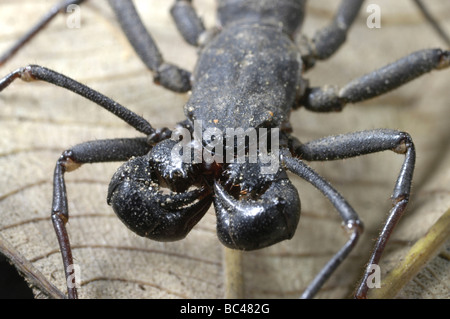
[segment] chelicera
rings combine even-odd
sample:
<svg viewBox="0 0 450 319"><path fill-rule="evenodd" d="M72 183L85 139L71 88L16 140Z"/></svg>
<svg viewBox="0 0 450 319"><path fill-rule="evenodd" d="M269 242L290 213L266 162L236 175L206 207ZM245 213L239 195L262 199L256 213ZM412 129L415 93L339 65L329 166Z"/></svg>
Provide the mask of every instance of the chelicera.
<svg viewBox="0 0 450 319"><path fill-rule="evenodd" d="M392 195L393 205L367 266L378 263L389 236L405 210L409 199L415 161L414 143L408 133L394 130L380 129L350 133L302 143L292 134L289 122L290 113L301 107L317 112L339 112L347 103L355 103L384 94L432 70L447 68L450 63L450 52L439 49L428 49L415 52L395 62L352 81L343 87L311 87L302 75L318 61L330 57L341 45L362 4L362 0L343 0L330 25L316 33L313 39L303 38L300 44L293 42L294 34L301 26L305 12L305 1L218 0L218 17L220 28L207 31L188 0L176 1L171 12L179 30L187 42L200 48L198 62L192 73L164 61L154 41L143 25L131 1L109 0L124 32L138 55L154 75L155 82L175 92L192 92L184 108L186 119L178 124L173 131L167 128L156 129L145 119L93 89L54 71L38 65L31 65L17 69L0 80L0 92L18 78L27 81L41 80L65 88L94 102L117 116L142 133L143 137L85 142L63 152L57 161L54 173L52 219L61 250L66 276L70 278L73 259L66 227L69 215L64 175L86 163L125 161L112 178L106 199L126 226L139 235L155 240L170 241L183 239L213 204L216 212L218 237L226 247L241 250L252 250L266 247L293 237L300 217L300 197L287 175L287 170L306 180L323 193L336 209L349 235L346 243L324 267L303 294L304 298L312 298L355 246L363 230L363 224L349 203L323 178L304 162L342 159L388 150L405 155ZM368 268L356 293L357 298L366 297ZM81 4L84 0L61 2L54 14L72 4ZM68 287L68 297L77 298L77 288ZM4 56L4 60L26 41L22 41Z"/></svg>

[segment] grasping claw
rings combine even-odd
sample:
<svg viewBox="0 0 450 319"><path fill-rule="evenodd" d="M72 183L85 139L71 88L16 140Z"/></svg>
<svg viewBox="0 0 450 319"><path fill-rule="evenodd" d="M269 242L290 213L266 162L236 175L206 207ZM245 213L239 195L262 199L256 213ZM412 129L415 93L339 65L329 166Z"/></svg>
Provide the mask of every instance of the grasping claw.
<svg viewBox="0 0 450 319"><path fill-rule="evenodd" d="M118 217L133 231L139 235L160 241L173 241L183 239L203 216L211 205L212 197L209 190L199 185L192 175L192 164L183 163L180 167L170 161L170 154L165 151L175 142L171 140L165 140L156 145L147 156L137 157L129 161L120 167L113 177L108 189L108 202L113 208ZM168 183L169 178L173 181L175 176L179 183ZM168 192L164 193L162 187L168 187ZM176 189L173 185L179 185Z"/></svg>
<svg viewBox="0 0 450 319"><path fill-rule="evenodd" d="M300 200L297 191L289 180L285 171L281 167L275 174L260 174L261 163L245 163L243 164L230 164L228 170L229 178L222 187L219 180L215 182L214 187L215 196L214 203L217 219L217 227L218 237L225 246L236 249L245 250L253 250L272 245L283 240L292 238L298 225L300 214ZM240 184L236 183L240 179Z"/></svg>

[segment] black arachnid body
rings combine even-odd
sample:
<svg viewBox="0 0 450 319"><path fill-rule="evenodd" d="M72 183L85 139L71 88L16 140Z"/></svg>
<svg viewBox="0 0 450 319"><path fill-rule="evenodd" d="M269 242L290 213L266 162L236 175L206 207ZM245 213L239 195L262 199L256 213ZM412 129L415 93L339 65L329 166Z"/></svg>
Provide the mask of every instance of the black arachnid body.
<svg viewBox="0 0 450 319"><path fill-rule="evenodd" d="M65 76L43 67L35 65L20 68L6 76L0 81L0 90L6 89L17 77L26 81L41 80L66 88L104 107L142 133L144 137L121 139L98 140L77 145L63 152L55 167L52 218L60 245L67 277L73 275L69 265L74 264L66 226L69 215L64 174L83 164L114 161L126 161L114 175L109 186L107 200L121 220L138 235L161 241L172 241L184 238L213 204L216 212L218 237L224 245L234 249L251 250L263 248L293 237L300 217L300 195L288 178L287 171L294 173L313 185L327 197L338 212L349 235L348 239L306 290L302 297L312 297L352 250L363 230L362 222L347 201L326 181L304 162L340 159L389 150L405 155L392 196L393 202L389 220L380 237L369 264L377 264L386 240L408 204L415 161L415 149L411 137L405 132L387 129L376 129L323 138L303 144L291 134L290 113L301 107L318 112L340 111L346 104L359 102L388 92L432 70L446 68L449 63L449 52L439 49L424 49L350 82L341 88L309 86L302 73L315 65L315 61L330 57L345 40L347 32L360 9L362 1L343 1L332 23L309 40L305 39L299 44L293 41L294 32L301 26L304 16L304 1L218 1L218 12L221 29L208 33L188 1L177 1L171 12L184 38L190 43L200 46L198 62L192 74L163 60L155 44L140 23L131 1L109 1L125 33L139 56L153 73L156 82L175 92L192 92L184 107L185 118L173 132L168 129L155 129L143 118L99 93ZM183 146L183 156L188 151L187 161L182 161L172 152L178 146ZM366 273L357 292L358 297L364 297L367 289L365 283ZM68 287L69 298L78 294L74 287ZM275 169L263 173L268 164L275 164ZM245 137L240 141L236 130L243 130ZM234 160L241 149L243 162ZM268 142L266 149L260 148L262 140Z"/></svg>

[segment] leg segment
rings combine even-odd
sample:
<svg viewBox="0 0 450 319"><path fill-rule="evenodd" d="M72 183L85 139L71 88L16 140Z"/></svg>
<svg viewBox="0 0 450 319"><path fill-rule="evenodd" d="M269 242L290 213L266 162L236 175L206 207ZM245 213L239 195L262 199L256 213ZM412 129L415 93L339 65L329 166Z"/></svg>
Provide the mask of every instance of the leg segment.
<svg viewBox="0 0 450 319"><path fill-rule="evenodd" d="M147 153L151 148L144 138L136 138L132 139L101 140L83 143L63 152L56 164L54 175L53 187L52 220L61 251L65 271L65 275L68 280L73 277L73 270L71 270L73 263L73 259L68 234L65 226L69 218L69 214L67 202L67 194L65 185L64 174L77 168L84 163L120 161L128 160L131 156L141 156ZM68 281L68 298L77 298L77 291L75 287L70 286Z"/></svg>
<svg viewBox="0 0 450 319"><path fill-rule="evenodd" d="M450 51L446 51L439 49L427 49L415 52L388 65L365 75L352 81L341 89L335 87L329 86L322 88L308 88L298 106L304 106L311 111L322 112L338 111L342 109L345 104L358 102L378 96L393 90L422 75L433 70L443 69L450 66Z"/></svg>
<svg viewBox="0 0 450 319"><path fill-rule="evenodd" d="M337 12L334 17L332 22L324 28L316 32L312 39L302 39L302 43L300 43L301 52L305 52L302 56L302 58L305 63L307 69L311 67L315 64L315 60L325 60L335 53L344 42L345 42L348 31L350 27L353 23L358 13L363 2L363 0L342 0Z"/></svg>
<svg viewBox="0 0 450 319"><path fill-rule="evenodd" d="M356 298L365 298L368 290L367 279L370 274L370 266L373 264L378 264L388 239L397 223L400 219L405 211L409 198L415 163L415 149L411 138L407 133L391 130L371 130L324 138L301 145L297 140L291 139L291 147L294 154L306 160L317 161L333 160L346 158L388 150L392 150L397 153L406 155L395 185L392 196L393 205L385 224L378 238L370 258L368 265L356 294Z"/></svg>
<svg viewBox="0 0 450 319"><path fill-rule="evenodd" d="M301 298L312 298L348 255L356 244L359 237L363 230L363 225L353 208L347 202L332 186L313 170L302 161L292 156L292 154L286 149L282 151L282 163L286 168L307 181L319 190L329 199L340 215L343 221L344 226L349 234L349 239L345 244L332 258L323 268L303 293Z"/></svg>
<svg viewBox="0 0 450 319"><path fill-rule="evenodd" d="M198 16L195 10L192 6L192 0L176 0L176 1L171 10L171 14L174 20L179 31L187 43L188 43L194 46L198 46L199 37L205 30L202 20Z"/></svg>
<svg viewBox="0 0 450 319"><path fill-rule="evenodd" d="M26 67L17 69L0 80L0 92L12 83L15 79L19 78L25 81L41 80L62 87L82 96L106 109L120 118L139 131L147 135L151 135L157 133L145 119L121 105L98 92L74 80L52 70L36 65L30 65Z"/></svg>
<svg viewBox="0 0 450 319"><path fill-rule="evenodd" d="M28 42L50 22L58 13L65 12L67 7L74 4L79 5L86 0L64 0L52 7L48 13L44 16L24 35L6 52L0 57L0 66L2 65L9 59L21 48Z"/></svg>
<svg viewBox="0 0 450 319"><path fill-rule="evenodd" d="M171 90L177 92L186 92L191 89L190 78L190 72L168 63L164 62L163 58L155 42L151 36L147 31L132 2L133 1L113 0L108 0L126 36L138 55L144 63L154 74L154 81Z"/></svg>

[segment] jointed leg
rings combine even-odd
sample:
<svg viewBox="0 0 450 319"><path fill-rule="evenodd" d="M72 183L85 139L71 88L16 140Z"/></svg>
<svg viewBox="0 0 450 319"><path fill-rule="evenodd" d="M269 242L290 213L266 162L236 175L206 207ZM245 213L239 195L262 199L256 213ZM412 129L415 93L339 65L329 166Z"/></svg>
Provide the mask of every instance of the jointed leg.
<svg viewBox="0 0 450 319"><path fill-rule="evenodd" d="M367 279L370 274L371 264L378 264L388 239L397 223L402 216L406 208L409 198L415 163L415 148L410 136L406 133L392 130L373 130L328 137L314 141L305 144L301 144L292 137L290 146L294 155L309 161L321 161L342 159L381 151L390 150L401 154L405 154L405 158L399 174L391 197L393 205L385 224L378 238L359 287L356 293L356 298L365 298L368 290Z"/></svg>
<svg viewBox="0 0 450 319"><path fill-rule="evenodd" d="M303 162L295 157L294 158L288 150L282 150L282 163L286 168L310 183L324 194L334 206L342 218L344 227L349 232L349 239L345 244L322 269L312 282L303 293L301 298L312 298L348 255L356 244L359 237L363 230L363 225L355 211L347 202L332 186L313 170Z"/></svg>
<svg viewBox="0 0 450 319"><path fill-rule="evenodd" d="M79 5L86 0L64 0L59 3L50 9L50 11L44 16L24 35L6 52L0 57L0 66L2 65L9 59L21 48L28 42L49 23L58 13L65 12L66 8L71 5L75 4Z"/></svg>
<svg viewBox="0 0 450 319"><path fill-rule="evenodd" d="M321 112L340 111L346 103L354 103L369 99L383 94L395 89L416 78L430 71L443 69L450 66L450 51L438 49L426 49L415 52L390 64L354 80L349 83L341 89L331 86L327 86L323 88L308 88L298 106L303 106L312 111Z"/></svg>
<svg viewBox="0 0 450 319"><path fill-rule="evenodd" d="M311 40L307 39L302 39L304 43L300 43L301 52L303 50L302 58L306 65L306 68L310 68L315 64L315 60L325 60L335 53L345 41L350 27L353 23L357 15L364 0L342 0L340 5L331 23L322 29L317 31Z"/></svg>
<svg viewBox="0 0 450 319"><path fill-rule="evenodd" d="M178 92L186 92L191 88L190 79L190 72L168 63L165 63L155 43L143 24L131 0L127 1L119 0L109 0L110 4L115 12L118 19L128 39L141 59L145 64L154 74L154 78L155 82L171 90ZM69 5L74 4L80 4L86 0L64 0L50 9L48 13L40 19L38 23L34 26L6 52L0 58L0 66L6 62L11 57L40 31L60 12L64 12ZM196 42L199 35L194 32L200 32L202 27L200 18L195 23L195 11L182 8L178 13L176 21L184 25L186 35L190 34L188 38ZM186 18L181 18L183 14L189 16ZM188 7L179 5L176 7Z"/></svg>
<svg viewBox="0 0 450 319"><path fill-rule="evenodd" d="M41 80L62 87L82 96L108 110L129 124L137 130L147 135L151 135L157 133L150 124L145 119L100 93L74 80L52 70L36 65L30 65L26 67L17 69L0 80L0 92L12 83L15 79L19 78L25 81Z"/></svg>
<svg viewBox="0 0 450 319"><path fill-rule="evenodd" d="M69 219L69 214L67 202L67 194L65 185L64 174L73 170L86 163L110 162L115 161L125 161L134 156L141 156L146 154L151 148L147 142L146 138L133 138L125 139L101 140L83 143L63 152L56 164L54 174L53 189L52 220L61 251L65 271L65 275L68 280L74 274L71 265L73 265L73 259L68 234L65 226ZM76 287L68 284L68 298L77 298L77 292Z"/></svg>
<svg viewBox="0 0 450 319"><path fill-rule="evenodd" d="M195 10L191 5L192 1L190 0L176 0L171 10L171 14L174 20L179 31L187 43L188 43L194 46L198 45L199 39L202 33L206 31L202 21L198 16Z"/></svg>
<svg viewBox="0 0 450 319"><path fill-rule="evenodd" d="M317 31L314 35L312 39L301 38L299 45L302 52L302 58L305 64L306 69L310 68L315 64L316 60L325 60L334 54L346 40L347 34L350 28L358 14L364 0L342 0L342 1L331 23L327 26ZM435 19L432 16L421 0L413 0L419 9L434 29L448 46L450 43L450 38Z"/></svg>
<svg viewBox="0 0 450 319"><path fill-rule="evenodd" d="M174 65L164 62L163 58L155 42L151 36L147 31L136 9L131 1L115 0L108 0L128 40L138 55L150 71L154 72L154 81L171 90L177 92L186 92L191 89L190 78L190 72L182 69Z"/></svg>

